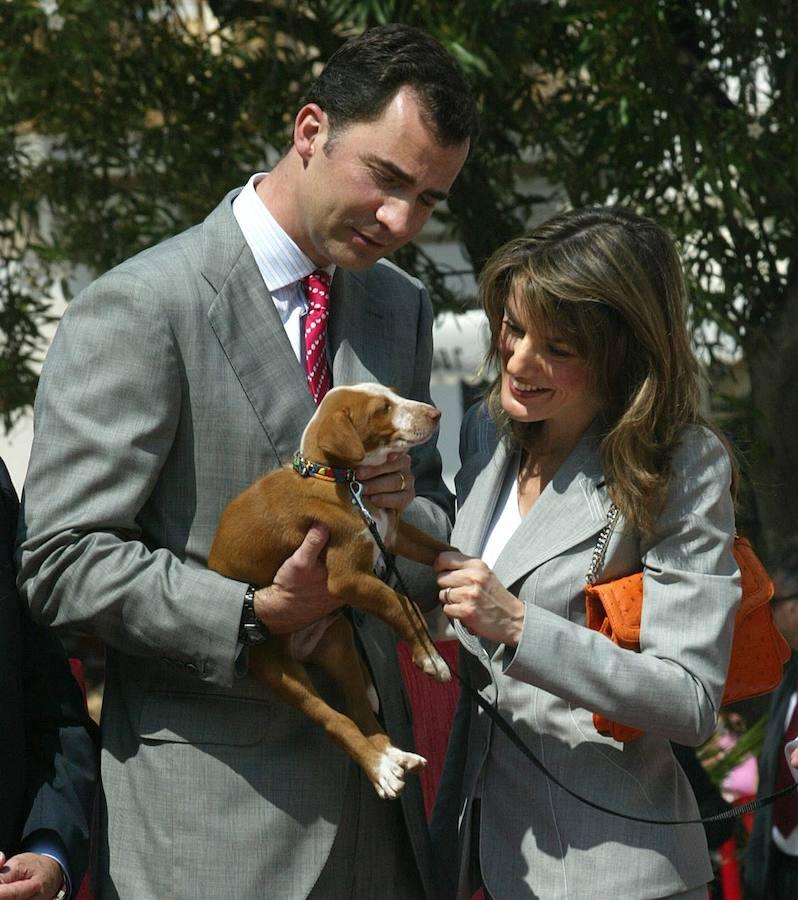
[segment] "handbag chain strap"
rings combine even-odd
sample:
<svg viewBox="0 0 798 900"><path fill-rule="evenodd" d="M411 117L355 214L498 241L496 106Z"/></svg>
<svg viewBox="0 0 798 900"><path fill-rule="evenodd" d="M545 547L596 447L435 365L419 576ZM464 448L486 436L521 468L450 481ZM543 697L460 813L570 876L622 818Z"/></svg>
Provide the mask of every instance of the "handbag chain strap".
<svg viewBox="0 0 798 900"><path fill-rule="evenodd" d="M620 511L616 505L612 503L609 508L607 515L607 523L598 535L597 542L592 554L590 565L585 577L587 585L593 586L598 579L599 573L603 565L610 538L617 522Z"/></svg>

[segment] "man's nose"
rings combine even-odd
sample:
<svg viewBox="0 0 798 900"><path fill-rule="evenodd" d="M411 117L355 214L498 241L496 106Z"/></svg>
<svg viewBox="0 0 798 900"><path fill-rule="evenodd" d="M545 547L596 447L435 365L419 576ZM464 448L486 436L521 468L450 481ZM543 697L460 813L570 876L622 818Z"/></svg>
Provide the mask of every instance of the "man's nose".
<svg viewBox="0 0 798 900"><path fill-rule="evenodd" d="M420 229L424 221L419 217L414 217L412 206L407 200L395 197L385 199L377 213L377 218L381 225L386 228L394 239L405 241L410 240Z"/></svg>

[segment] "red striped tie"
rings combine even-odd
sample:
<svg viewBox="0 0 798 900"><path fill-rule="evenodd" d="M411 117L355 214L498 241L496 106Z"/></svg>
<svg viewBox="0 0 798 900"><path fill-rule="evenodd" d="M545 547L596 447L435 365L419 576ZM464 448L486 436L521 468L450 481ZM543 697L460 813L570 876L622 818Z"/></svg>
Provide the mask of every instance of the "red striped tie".
<svg viewBox="0 0 798 900"><path fill-rule="evenodd" d="M304 362L309 387L315 403L318 405L330 387L331 380L327 352L327 329L329 309L329 298L330 276L326 271L318 270L302 279L309 307L304 326Z"/></svg>

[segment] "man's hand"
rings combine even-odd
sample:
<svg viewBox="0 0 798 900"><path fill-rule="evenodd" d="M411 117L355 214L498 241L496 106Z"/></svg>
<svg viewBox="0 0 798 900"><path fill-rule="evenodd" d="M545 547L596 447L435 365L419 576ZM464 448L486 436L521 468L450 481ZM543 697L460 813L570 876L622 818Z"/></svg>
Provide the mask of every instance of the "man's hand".
<svg viewBox="0 0 798 900"><path fill-rule="evenodd" d="M0 900L52 900L61 887L63 874L59 864L50 857L34 853L20 853L8 859L0 850Z"/></svg>
<svg viewBox="0 0 798 900"><path fill-rule="evenodd" d="M279 568L272 584L256 591L254 599L255 615L275 634L284 634L294 632L323 618L340 607L340 601L328 593L327 586L328 573L322 554L329 537L329 530L321 524L314 524L308 532L302 544Z"/></svg>
<svg viewBox="0 0 798 900"><path fill-rule="evenodd" d="M357 480L362 483L364 495L377 507L402 511L415 499L414 477L411 471L411 461L409 453L391 453L384 464L377 466L361 466L356 471Z"/></svg>

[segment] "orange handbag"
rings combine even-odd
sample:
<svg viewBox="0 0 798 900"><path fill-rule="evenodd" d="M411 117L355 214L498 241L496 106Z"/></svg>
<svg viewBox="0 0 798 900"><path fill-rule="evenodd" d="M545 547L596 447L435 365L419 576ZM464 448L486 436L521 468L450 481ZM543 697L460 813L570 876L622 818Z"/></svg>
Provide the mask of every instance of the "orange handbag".
<svg viewBox="0 0 798 900"><path fill-rule="evenodd" d="M770 602L774 589L771 579L746 538L735 536L733 552L741 572L742 596L735 618L731 655L722 705L764 694L774 689L781 680L783 667L790 656L790 647L773 622ZM639 652L640 625L643 600L643 583L642 572L601 584L595 583L619 511L613 503L608 514L608 523L600 534L586 579L586 623L589 628L599 631L623 648ZM619 741L628 741L642 734L638 729L618 723L594 713L593 718L596 730Z"/></svg>

